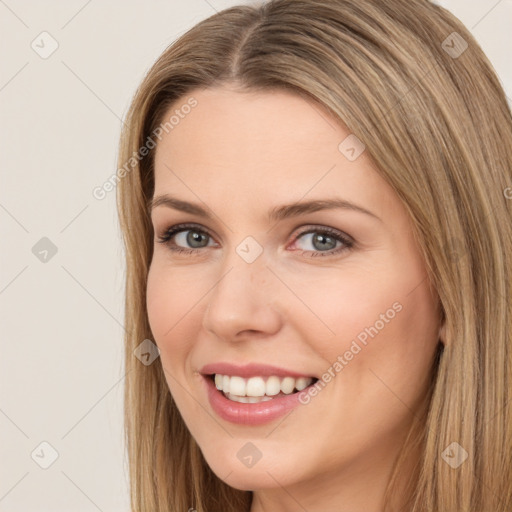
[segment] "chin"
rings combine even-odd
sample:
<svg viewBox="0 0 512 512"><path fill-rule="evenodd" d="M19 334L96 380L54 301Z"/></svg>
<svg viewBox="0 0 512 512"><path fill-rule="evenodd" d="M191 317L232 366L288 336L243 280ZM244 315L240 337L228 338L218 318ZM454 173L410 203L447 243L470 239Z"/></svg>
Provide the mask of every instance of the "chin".
<svg viewBox="0 0 512 512"><path fill-rule="evenodd" d="M256 491L264 489L268 489L286 486L291 483L283 479L281 475L283 472L282 470L274 467L270 470L267 466L262 466L258 468L236 468L232 467L228 470L227 465L222 465L217 469L221 470L216 472L214 464L211 468L213 472L229 486L236 489L246 491Z"/></svg>
<svg viewBox="0 0 512 512"><path fill-rule="evenodd" d="M266 450L263 439L253 443L249 440L242 440L234 438L228 443L218 444L214 454L209 450L201 450L208 465L214 473L218 477L231 487L239 490L252 491L281 487L293 484L300 477L296 473L299 461L290 459L282 454L278 456L274 448L272 455L266 458L264 454ZM255 443L262 449L256 448Z"/></svg>

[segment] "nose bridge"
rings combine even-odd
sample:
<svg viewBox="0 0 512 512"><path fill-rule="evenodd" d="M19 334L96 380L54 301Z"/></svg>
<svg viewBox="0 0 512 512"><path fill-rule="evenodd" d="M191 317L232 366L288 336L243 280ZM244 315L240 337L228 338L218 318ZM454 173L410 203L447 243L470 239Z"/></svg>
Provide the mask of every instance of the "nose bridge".
<svg viewBox="0 0 512 512"><path fill-rule="evenodd" d="M231 296L239 294L240 298L243 298L243 294L254 288L253 292L263 292L269 281L269 271L266 266L266 256L263 246L251 236L247 236L237 245L231 248L224 258L222 270L219 277L221 277L212 294L218 296L222 295ZM256 295L252 294L256 299Z"/></svg>
<svg viewBox="0 0 512 512"><path fill-rule="evenodd" d="M270 299L276 296L270 289L272 285L272 275L267 268L265 259L262 252L255 257L254 246L251 241L244 241L235 248L224 261L219 277L207 299L208 304L204 315L203 324L205 329L226 340L234 340L239 333L246 331L260 331L268 333L274 332L279 327L279 318Z"/></svg>

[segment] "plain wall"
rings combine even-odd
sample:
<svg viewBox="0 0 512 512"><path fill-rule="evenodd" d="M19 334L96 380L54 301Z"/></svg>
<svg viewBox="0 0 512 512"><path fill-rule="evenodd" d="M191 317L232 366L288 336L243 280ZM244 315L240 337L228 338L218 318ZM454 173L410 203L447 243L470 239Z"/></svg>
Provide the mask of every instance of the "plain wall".
<svg viewBox="0 0 512 512"><path fill-rule="evenodd" d="M128 511L128 489L123 445L122 406L124 373L122 360L124 263L116 215L114 190L99 200L92 193L117 171L116 158L121 122L138 83L152 63L169 44L197 22L219 10L241 2L228 0L66 1L47 0L43 2L7 0L0 2L0 155L0 234L1 238L0 293L1 356L0 361L0 512L52 511L61 512ZM440 3L453 11L473 33L498 71L510 99L512 95L512 70L509 53L512 46L512 0L448 0ZM56 40L59 48L47 58L42 58L52 47Z"/></svg>

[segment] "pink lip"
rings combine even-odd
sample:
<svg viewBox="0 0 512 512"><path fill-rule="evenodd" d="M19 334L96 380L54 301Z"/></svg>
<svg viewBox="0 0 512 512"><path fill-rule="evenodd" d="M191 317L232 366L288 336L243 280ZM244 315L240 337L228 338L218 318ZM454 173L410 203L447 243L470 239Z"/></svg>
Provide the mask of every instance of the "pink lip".
<svg viewBox="0 0 512 512"><path fill-rule="evenodd" d="M242 403L233 401L226 398L223 393L217 389L211 377L203 375L203 379L207 387L208 398L211 406L215 413L223 419L232 423L244 425L260 425L276 419L284 415L296 407L300 404L298 393L276 397L269 401L254 403Z"/></svg>
<svg viewBox="0 0 512 512"><path fill-rule="evenodd" d="M254 363L247 364L241 366L225 362L206 364L200 371L203 375L222 374L220 375L239 376L244 378L248 378L256 376L270 376L274 375L280 377L290 376L295 378L306 377L314 377L314 376L284 369L279 367Z"/></svg>

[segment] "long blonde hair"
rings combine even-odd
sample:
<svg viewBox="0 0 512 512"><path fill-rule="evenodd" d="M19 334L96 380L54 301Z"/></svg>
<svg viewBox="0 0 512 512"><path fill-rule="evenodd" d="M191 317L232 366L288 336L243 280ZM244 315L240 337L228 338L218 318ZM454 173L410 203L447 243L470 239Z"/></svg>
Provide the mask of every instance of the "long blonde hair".
<svg viewBox="0 0 512 512"><path fill-rule="evenodd" d="M446 330L443 349L436 360L425 420L413 422L402 456L419 446L422 454L410 483L410 512L510 512L512 508L512 214L512 117L503 89L488 59L467 29L449 12L424 0L275 0L255 6L239 6L224 10L199 23L168 47L149 71L134 96L121 139L117 189L118 211L126 252L126 355L125 420L133 512L196 511L201 512L248 512L253 493L232 489L213 474L185 425L167 387L160 359L145 366L133 354L143 340L152 338L146 311L146 279L152 256L153 233L147 206L154 189L153 160L155 134L171 104L185 103L191 90L227 83L237 84L241 89L267 91L283 89L315 100L348 127L364 144L383 177L390 183L409 212L430 278L438 293ZM445 449L455 442L467 452L467 459L456 469L445 461ZM386 494L391 497L401 469L399 456Z"/></svg>

